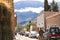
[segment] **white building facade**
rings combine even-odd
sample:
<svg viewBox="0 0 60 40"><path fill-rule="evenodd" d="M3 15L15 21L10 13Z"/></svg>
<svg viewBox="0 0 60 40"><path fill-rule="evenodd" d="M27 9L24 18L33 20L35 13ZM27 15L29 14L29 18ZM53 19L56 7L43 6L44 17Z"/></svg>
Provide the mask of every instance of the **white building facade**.
<svg viewBox="0 0 60 40"><path fill-rule="evenodd" d="M44 13L42 13L38 15L37 18L37 27L40 27L38 28L43 27L44 27Z"/></svg>

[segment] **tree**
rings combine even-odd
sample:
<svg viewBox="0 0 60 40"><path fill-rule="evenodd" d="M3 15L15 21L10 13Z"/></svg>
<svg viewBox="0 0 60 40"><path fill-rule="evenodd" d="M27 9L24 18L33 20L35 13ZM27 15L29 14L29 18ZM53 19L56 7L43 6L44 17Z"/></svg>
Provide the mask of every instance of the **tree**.
<svg viewBox="0 0 60 40"><path fill-rule="evenodd" d="M29 24L28 24L24 27L28 30L26 31L30 31L30 26L32 25L36 25L36 22L33 22L29 21Z"/></svg>
<svg viewBox="0 0 60 40"><path fill-rule="evenodd" d="M56 4L54 0L53 1L51 5L52 7L51 11L52 9L54 12L58 12L58 7L57 2Z"/></svg>
<svg viewBox="0 0 60 40"><path fill-rule="evenodd" d="M44 0L44 11L48 11L48 1L46 0Z"/></svg>
<svg viewBox="0 0 60 40"><path fill-rule="evenodd" d="M19 32L23 29L23 26L19 25L18 24L16 31Z"/></svg>
<svg viewBox="0 0 60 40"><path fill-rule="evenodd" d="M53 11L58 12L58 7L57 2L53 8Z"/></svg>
<svg viewBox="0 0 60 40"><path fill-rule="evenodd" d="M28 23L25 27L27 30L28 32L30 29L30 27Z"/></svg>
<svg viewBox="0 0 60 40"><path fill-rule="evenodd" d="M58 7L57 2L56 4L54 0L53 0L51 4L52 5L48 5L48 1L46 0L44 2L44 11L49 11L53 10L54 12L58 12Z"/></svg>

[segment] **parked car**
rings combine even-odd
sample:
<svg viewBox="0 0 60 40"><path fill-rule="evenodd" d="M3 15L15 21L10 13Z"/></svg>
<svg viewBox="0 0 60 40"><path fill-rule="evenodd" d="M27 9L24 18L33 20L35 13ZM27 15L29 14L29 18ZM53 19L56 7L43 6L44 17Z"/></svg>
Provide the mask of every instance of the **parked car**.
<svg viewBox="0 0 60 40"><path fill-rule="evenodd" d="M57 27L50 27L49 32L50 34L50 38L49 36L50 40L54 39L52 40L56 40L60 39L60 29Z"/></svg>
<svg viewBox="0 0 60 40"><path fill-rule="evenodd" d="M25 32L17 32L21 35L25 35Z"/></svg>
<svg viewBox="0 0 60 40"><path fill-rule="evenodd" d="M44 40L48 40L49 30L50 29L46 29L46 32L45 30L43 34Z"/></svg>
<svg viewBox="0 0 60 40"><path fill-rule="evenodd" d="M29 36L29 32L27 31L25 31L25 36Z"/></svg>
<svg viewBox="0 0 60 40"><path fill-rule="evenodd" d="M39 33L35 31L31 31L29 34L29 37L34 38L38 38L39 34Z"/></svg>

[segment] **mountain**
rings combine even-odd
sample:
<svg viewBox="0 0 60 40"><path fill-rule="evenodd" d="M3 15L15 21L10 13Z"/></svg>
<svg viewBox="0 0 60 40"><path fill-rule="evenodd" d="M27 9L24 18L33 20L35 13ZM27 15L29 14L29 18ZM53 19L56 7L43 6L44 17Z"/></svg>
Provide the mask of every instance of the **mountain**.
<svg viewBox="0 0 60 40"><path fill-rule="evenodd" d="M17 24L23 25L27 23L29 21L24 21Z"/></svg>
<svg viewBox="0 0 60 40"><path fill-rule="evenodd" d="M24 24L29 21L37 17L38 14L37 13L29 12L25 12L19 13L21 12L16 12L17 18L17 23L20 24Z"/></svg>
<svg viewBox="0 0 60 40"><path fill-rule="evenodd" d="M31 20L35 19L37 17L38 13L33 12L29 11L30 12L15 12L17 16L17 24L21 24L22 25L26 23ZM18 10L19 9L23 9L27 7L37 8L40 7L44 7L44 3L43 2L35 1L20 1L15 3L14 4L14 8Z"/></svg>
<svg viewBox="0 0 60 40"><path fill-rule="evenodd" d="M35 8L40 7L44 7L44 3L43 2L35 1L28 1L30 2L25 1L22 1L14 3L14 8L17 9L29 7L34 7Z"/></svg>

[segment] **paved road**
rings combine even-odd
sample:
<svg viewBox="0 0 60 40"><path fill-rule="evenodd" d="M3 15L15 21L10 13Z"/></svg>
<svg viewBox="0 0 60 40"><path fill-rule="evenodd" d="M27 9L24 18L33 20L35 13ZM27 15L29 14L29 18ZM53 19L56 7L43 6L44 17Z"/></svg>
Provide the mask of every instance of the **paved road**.
<svg viewBox="0 0 60 40"><path fill-rule="evenodd" d="M31 38L19 35L18 33L15 37L16 39L14 40L37 40L39 39Z"/></svg>

